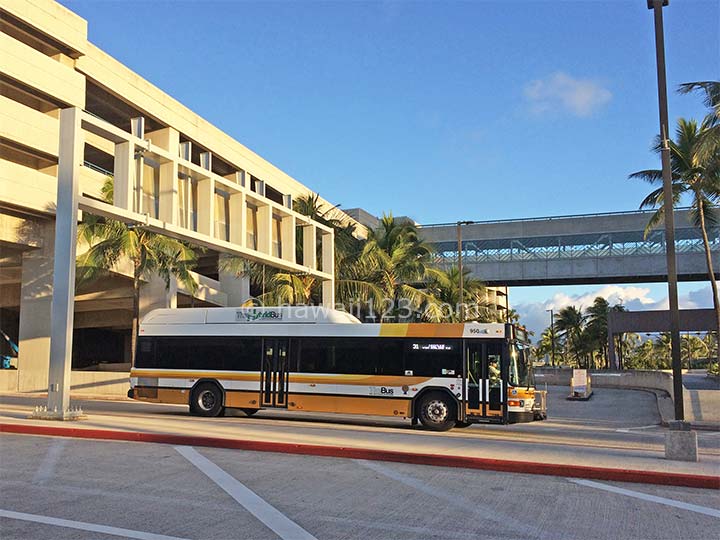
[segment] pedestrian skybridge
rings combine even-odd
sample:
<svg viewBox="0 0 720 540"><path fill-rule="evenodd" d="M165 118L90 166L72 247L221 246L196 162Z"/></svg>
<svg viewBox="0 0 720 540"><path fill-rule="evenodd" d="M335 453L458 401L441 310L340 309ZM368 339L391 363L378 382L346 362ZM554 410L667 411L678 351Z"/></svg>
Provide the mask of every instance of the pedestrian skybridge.
<svg viewBox="0 0 720 540"><path fill-rule="evenodd" d="M574 284L648 282L666 280L665 238L663 225L645 237L644 229L653 211L629 212L478 222L461 226L463 266L489 285L508 285L512 286ZM701 231L690 222L688 209L682 209L675 212L675 225L678 277L683 281L708 280ZM458 264L458 227L456 223L423 225L420 230L422 237L434 247L435 264L443 269ZM720 228L716 227L708 230L715 271L720 270Z"/></svg>

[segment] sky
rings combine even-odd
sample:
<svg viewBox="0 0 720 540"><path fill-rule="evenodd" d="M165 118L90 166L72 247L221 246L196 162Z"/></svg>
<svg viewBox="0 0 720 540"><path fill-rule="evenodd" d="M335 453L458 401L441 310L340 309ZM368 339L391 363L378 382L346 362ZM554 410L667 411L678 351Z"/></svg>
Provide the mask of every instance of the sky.
<svg viewBox="0 0 720 540"><path fill-rule="evenodd" d="M646 184L626 179L632 171L659 167L659 158L649 151L658 126L653 20L644 0L572 1L377 2L341 1L330 2L152 1L62 0L63 4L89 21L89 40L269 161L342 208L361 207L375 214L409 215L422 224L634 210L649 190ZM718 79L720 72L720 1L674 0L664 10L671 125L679 117L701 117L706 113L698 96L678 96L674 91L681 82ZM578 302L602 288L594 287L512 288L511 302L525 318L563 297ZM623 298L642 307L661 305L668 291L660 284L624 287ZM709 304L711 297L706 283L681 284L685 306Z"/></svg>

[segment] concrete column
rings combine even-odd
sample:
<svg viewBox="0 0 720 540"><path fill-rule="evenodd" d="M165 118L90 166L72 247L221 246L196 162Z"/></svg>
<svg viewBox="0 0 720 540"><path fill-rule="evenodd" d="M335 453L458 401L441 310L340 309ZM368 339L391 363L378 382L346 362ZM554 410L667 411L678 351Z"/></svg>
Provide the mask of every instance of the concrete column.
<svg viewBox="0 0 720 540"><path fill-rule="evenodd" d="M235 274L227 272L220 272L219 277L222 292L227 293L227 307L236 307L241 305L250 298L250 282L249 278L244 276L236 277Z"/></svg>
<svg viewBox="0 0 720 540"><path fill-rule="evenodd" d="M316 227L313 225L307 225L303 227L303 265L311 269L316 269L317 267L316 230Z"/></svg>
<svg viewBox="0 0 720 540"><path fill-rule="evenodd" d="M18 348L19 392L47 391L49 367L53 266L54 251L53 247L54 225L49 223L42 227L41 232L43 239L41 249L25 252L22 257L19 333Z"/></svg>
<svg viewBox="0 0 720 540"><path fill-rule="evenodd" d="M256 230L258 251L265 254L271 254L272 240L272 207L268 205L263 205L258 207L257 214L257 232Z"/></svg>
<svg viewBox="0 0 720 540"><path fill-rule="evenodd" d="M55 253L53 271L53 295L51 317L51 340L47 413L51 418L64 419L73 417L69 412L71 364L73 334L74 312L78 201L80 178L80 168L82 164L84 144L81 127L81 110L77 108L63 109L60 114L57 202L55 226Z"/></svg>
<svg viewBox="0 0 720 540"><path fill-rule="evenodd" d="M334 276L334 234L331 232L327 233L323 232L322 237L322 271L333 276ZM334 277L330 279L322 282L322 303L324 307L334 308L335 304L335 290Z"/></svg>
<svg viewBox="0 0 720 540"><path fill-rule="evenodd" d="M229 206L229 214L228 218L230 225L230 242L244 247L246 244L246 231L247 209L245 193L235 193L230 195Z"/></svg>
<svg viewBox="0 0 720 540"><path fill-rule="evenodd" d="M159 212L159 219L165 222L173 224L177 224L178 210L178 166L176 161L161 164L159 170L160 177Z"/></svg>
<svg viewBox="0 0 720 540"><path fill-rule="evenodd" d="M281 226L281 233L282 251L281 255L283 259L294 263L296 259L296 222L294 216L286 216L282 219Z"/></svg>
<svg viewBox="0 0 720 540"><path fill-rule="evenodd" d="M155 275L147 282L141 285L140 293L139 314L140 322L151 310L172 307L177 307L177 284L172 277L170 281L170 289L167 288L164 280L160 276Z"/></svg>
<svg viewBox="0 0 720 540"><path fill-rule="evenodd" d="M114 201L114 205L127 210L135 210L134 201L135 188L134 183L136 171L136 165L134 155L134 145L129 142L115 144L114 169L114 186L113 191Z"/></svg>
<svg viewBox="0 0 720 540"><path fill-rule="evenodd" d="M698 462L698 454L697 433L691 430L691 423L680 421L673 421L669 423L669 431L666 432L665 451L665 458L669 460Z"/></svg>
<svg viewBox="0 0 720 540"><path fill-rule="evenodd" d="M136 212L142 214L152 214L152 209L143 208L143 197L144 159L142 156L140 156L134 160L135 174L133 179L134 193L134 207Z"/></svg>
<svg viewBox="0 0 720 540"><path fill-rule="evenodd" d="M215 212L214 208L215 202L215 184L214 179L210 178L198 180L197 186L198 194L197 200L198 202L198 207L196 210L198 218L197 225L197 232L210 236L214 236L214 228Z"/></svg>
<svg viewBox="0 0 720 540"><path fill-rule="evenodd" d="M177 224L178 206L178 166L176 161L172 161L167 163L161 163L159 169L159 181L160 185L159 202L159 219L168 223ZM152 144L156 145L166 150L173 156L179 155L179 132L172 128L166 128L146 134Z"/></svg>
<svg viewBox="0 0 720 540"><path fill-rule="evenodd" d="M241 186L242 187L246 187L246 173L241 170L224 176L224 178L229 180Z"/></svg>

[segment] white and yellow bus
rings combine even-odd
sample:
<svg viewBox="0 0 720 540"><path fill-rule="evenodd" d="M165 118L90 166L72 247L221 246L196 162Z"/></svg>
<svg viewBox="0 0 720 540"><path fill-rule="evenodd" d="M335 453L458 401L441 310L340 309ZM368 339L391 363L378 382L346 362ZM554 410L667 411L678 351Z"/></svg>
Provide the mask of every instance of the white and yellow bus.
<svg viewBox="0 0 720 540"><path fill-rule="evenodd" d="M390 416L406 418L438 431L480 422L505 423L528 421L545 416L544 399L534 388L524 332L509 324L362 323L347 313L314 306L300 307L158 309L145 316L140 327L135 364L132 370L129 397L150 402L188 404L191 413L203 416L220 416L226 407L240 409L249 415L266 408L319 412Z"/></svg>

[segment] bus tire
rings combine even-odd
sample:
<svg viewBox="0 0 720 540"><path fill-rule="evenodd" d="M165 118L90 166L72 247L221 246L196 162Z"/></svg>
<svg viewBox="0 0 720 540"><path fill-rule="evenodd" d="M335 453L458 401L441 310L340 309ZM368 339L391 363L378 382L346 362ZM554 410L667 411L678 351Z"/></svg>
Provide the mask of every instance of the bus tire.
<svg viewBox="0 0 720 540"><path fill-rule="evenodd" d="M435 431L446 431L455 426L457 419L454 402L449 396L442 392L431 392L422 397L418 404L417 415L420 421L425 428Z"/></svg>
<svg viewBox="0 0 720 540"><path fill-rule="evenodd" d="M223 394L218 385L210 382L205 382L196 386L191 395L190 408L191 413L201 416L208 417L216 417L222 415L224 411L223 402Z"/></svg>
<svg viewBox="0 0 720 540"><path fill-rule="evenodd" d="M259 409L243 408L242 407L242 412L246 414L245 415L249 417L252 416L259 411Z"/></svg>

